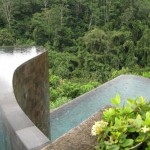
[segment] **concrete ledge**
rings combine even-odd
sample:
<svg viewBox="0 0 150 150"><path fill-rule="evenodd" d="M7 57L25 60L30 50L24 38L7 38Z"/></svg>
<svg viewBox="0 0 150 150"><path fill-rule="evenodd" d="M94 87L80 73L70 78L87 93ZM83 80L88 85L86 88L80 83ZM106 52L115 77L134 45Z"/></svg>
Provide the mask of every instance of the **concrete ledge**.
<svg viewBox="0 0 150 150"><path fill-rule="evenodd" d="M44 147L50 143L50 141L36 126L31 120L33 118L30 119L21 108L22 107L25 109L32 107L34 108L35 104L35 101L33 101L31 101L37 98L36 97L38 93L36 93L32 90L33 93L27 95L30 97L32 96L30 95L35 95L35 97L31 97L34 98L29 102L31 103L34 102L30 107L28 103L27 102L25 107L24 108L22 104L21 106L21 100L23 104L24 102L24 98L19 96L18 92L22 94L24 94L24 86L28 87L32 86L30 85L36 81L38 81L39 82L38 76L34 76L34 79L32 83L28 82L30 80L26 80L26 85L25 83L24 85L19 81L18 83L18 79L20 79L25 80L25 75L32 76L33 76L34 72L34 68L35 66L37 71L36 74L39 70L38 67L40 67L40 70L39 75L42 71L41 78L44 73L45 70L48 77L48 68L45 67L36 65L33 66L32 63L33 62L38 64L39 60L42 59L42 64L47 64L47 52L43 50L34 57L22 64L18 64L19 68L16 68L16 70L13 79L14 77L14 85L6 83L6 82L2 80L2 76L0 79L0 86L1 84L0 91L0 131L1 129L3 134L2 136L0 135L3 139L0 140L0 145L2 140L3 145L1 145L1 149L6 150L39 150L43 147ZM48 103L49 99L46 99L47 102L42 102L42 99L36 101L37 104L38 106L42 104L43 106L39 108L39 111L45 106L44 105ZM40 82L46 82L47 82L47 83L45 87L41 86L40 89L44 88L46 89L42 91L47 93L48 87L48 85L47 87L48 82L47 77L45 81L40 80ZM21 72L24 67L29 69L29 70L33 71L33 74L28 72L24 74L26 72ZM48 114L47 121L49 125L49 107L48 110L46 110ZM20 85L21 85L20 89L17 89L19 84ZM19 100L20 104L20 106L18 105L17 100ZM39 87L36 87L35 86L34 91L37 88L40 90ZM45 109L46 108L50 105L46 105ZM44 115L45 115L42 111L40 112ZM37 120L39 120L38 116L37 115ZM10 61L10 65L11 67L11 63ZM41 70L42 68L43 67L43 70ZM17 72L17 77L16 75ZM14 93L15 90L15 95Z"/></svg>
<svg viewBox="0 0 150 150"><path fill-rule="evenodd" d="M42 149L43 150L94 150L95 146L97 143L96 138L91 135L91 129L95 121L97 121L101 118L102 114L102 113L104 109L102 109L94 114L86 120L84 121L78 126L72 129L68 132L59 138L57 139L48 146ZM107 108L109 107L105 107L105 109Z"/></svg>

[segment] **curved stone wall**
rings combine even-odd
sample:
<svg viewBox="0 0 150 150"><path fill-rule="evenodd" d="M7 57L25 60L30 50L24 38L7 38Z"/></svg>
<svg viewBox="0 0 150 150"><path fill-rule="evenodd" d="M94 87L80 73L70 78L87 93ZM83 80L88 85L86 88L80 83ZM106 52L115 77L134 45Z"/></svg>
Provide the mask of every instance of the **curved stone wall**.
<svg viewBox="0 0 150 150"><path fill-rule="evenodd" d="M47 52L45 52L35 58L28 61L17 68L14 73L13 81L13 85L14 93L16 97L17 101L23 110L26 114L39 129L47 136L49 136L49 91L48 72L48 65Z"/></svg>
<svg viewBox="0 0 150 150"><path fill-rule="evenodd" d="M50 141L45 135L49 134L49 107L48 84L48 77L47 52L41 51L35 56L26 62L17 66L13 78L13 85L6 82L0 75L0 149L7 150L39 150L48 144ZM11 61L10 63L10 70L11 68Z"/></svg>

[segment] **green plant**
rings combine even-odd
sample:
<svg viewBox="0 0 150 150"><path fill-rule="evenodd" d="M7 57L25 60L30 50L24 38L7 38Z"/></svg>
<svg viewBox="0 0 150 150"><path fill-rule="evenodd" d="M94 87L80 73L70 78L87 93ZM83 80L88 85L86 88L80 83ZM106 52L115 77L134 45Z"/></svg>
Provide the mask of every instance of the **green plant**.
<svg viewBox="0 0 150 150"><path fill-rule="evenodd" d="M98 86L99 83L95 81L91 81L83 83L81 82L77 82L73 80L62 79L61 77L54 75L50 75L49 77L50 89L49 87L50 97L50 104L51 110L62 105L62 104L66 103L74 98L75 98L91 90L97 86Z"/></svg>
<svg viewBox="0 0 150 150"><path fill-rule="evenodd" d="M134 100L132 99L127 99L126 104L127 105L120 106L120 95L118 94L117 93L116 97L111 100L113 104L116 107L112 107L108 109L104 110L103 115L101 120L97 122L93 126L91 131L93 136L97 136L98 143L100 143L96 146L96 150L150 150L150 102L146 102L144 98L143 97L139 97Z"/></svg>
<svg viewBox="0 0 150 150"><path fill-rule="evenodd" d="M54 101L50 101L50 111L66 103L70 101L71 100L66 97L59 97L55 100L57 101L52 102Z"/></svg>
<svg viewBox="0 0 150 150"><path fill-rule="evenodd" d="M124 74L131 74L131 70L130 72L129 68L124 68L124 67L120 70L115 70L113 69L111 73L110 79L113 79L118 76Z"/></svg>
<svg viewBox="0 0 150 150"><path fill-rule="evenodd" d="M142 75L143 77L150 78L150 71L148 72L143 72Z"/></svg>

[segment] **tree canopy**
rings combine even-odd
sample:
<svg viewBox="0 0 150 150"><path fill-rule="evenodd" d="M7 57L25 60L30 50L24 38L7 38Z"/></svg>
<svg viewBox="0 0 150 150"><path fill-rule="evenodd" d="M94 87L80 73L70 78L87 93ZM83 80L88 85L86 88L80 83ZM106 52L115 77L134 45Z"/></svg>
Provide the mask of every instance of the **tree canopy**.
<svg viewBox="0 0 150 150"><path fill-rule="evenodd" d="M106 81L111 78L111 77L115 71L125 70L128 72L140 74L144 71L150 72L150 42L149 38L150 32L150 0L94 0L96 1L88 0L52 0L54 1L46 0L0 0L0 46L15 45L38 45L43 46L49 51L49 65L50 75L55 75L61 78L74 81L75 82L80 82L97 81L101 83Z"/></svg>

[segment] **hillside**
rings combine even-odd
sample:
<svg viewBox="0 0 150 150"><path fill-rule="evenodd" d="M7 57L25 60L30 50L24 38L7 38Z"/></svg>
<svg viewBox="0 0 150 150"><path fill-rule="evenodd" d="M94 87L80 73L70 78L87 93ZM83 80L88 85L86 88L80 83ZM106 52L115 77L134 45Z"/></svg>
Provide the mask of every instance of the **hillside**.
<svg viewBox="0 0 150 150"><path fill-rule="evenodd" d="M129 73L142 75L150 78L150 42L149 38L150 32L150 0L124 0L126 1L118 0L117 1L111 0L99 0L95 1L87 0L57 0L53 1L47 0L32 0L28 1L22 0L0 0L0 46L15 45L36 45L45 47L49 53L49 66L51 93L52 101L62 101L62 103L84 93L95 87L99 84L105 82L122 73Z"/></svg>

